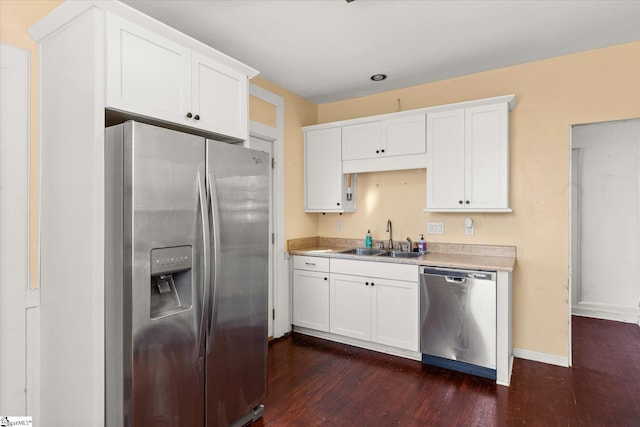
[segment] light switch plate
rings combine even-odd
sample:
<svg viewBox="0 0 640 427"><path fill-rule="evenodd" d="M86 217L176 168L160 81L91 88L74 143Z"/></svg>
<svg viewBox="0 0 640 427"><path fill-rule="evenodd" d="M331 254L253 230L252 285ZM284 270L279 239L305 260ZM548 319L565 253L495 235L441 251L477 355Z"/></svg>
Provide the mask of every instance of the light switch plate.
<svg viewBox="0 0 640 427"><path fill-rule="evenodd" d="M444 234L444 223L440 222L428 222L427 225L427 234Z"/></svg>
<svg viewBox="0 0 640 427"><path fill-rule="evenodd" d="M339 221L341 220L337 221L337 230L339 231L343 231L343 221Z"/></svg>

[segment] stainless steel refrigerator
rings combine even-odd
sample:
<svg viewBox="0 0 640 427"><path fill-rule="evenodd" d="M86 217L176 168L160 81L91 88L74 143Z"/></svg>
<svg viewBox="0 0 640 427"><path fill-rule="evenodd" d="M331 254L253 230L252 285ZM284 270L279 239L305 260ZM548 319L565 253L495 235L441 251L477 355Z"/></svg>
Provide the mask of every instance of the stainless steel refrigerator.
<svg viewBox="0 0 640 427"><path fill-rule="evenodd" d="M262 403L266 394L268 233L268 157L266 153L142 123L130 121L106 129L105 201L106 245L105 249L106 283L105 426L217 426L242 425L262 416Z"/></svg>

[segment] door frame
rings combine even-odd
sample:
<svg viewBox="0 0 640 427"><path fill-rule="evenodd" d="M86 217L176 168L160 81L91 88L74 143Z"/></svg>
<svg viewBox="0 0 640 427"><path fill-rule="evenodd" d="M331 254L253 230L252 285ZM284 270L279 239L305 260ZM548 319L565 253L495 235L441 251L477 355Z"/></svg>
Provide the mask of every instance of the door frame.
<svg viewBox="0 0 640 427"><path fill-rule="evenodd" d="M273 170L275 179L275 186L272 197L275 217L274 226L275 241L273 247L273 305L275 312L275 318L273 324L273 338L278 338L290 331L291 325L289 280L288 267L288 254L286 250L284 236L284 105L284 98L266 90L250 82L249 95L264 101L274 106L276 111L276 126L272 127L250 120L250 136L273 142L273 157L275 161L275 166Z"/></svg>
<svg viewBox="0 0 640 427"><path fill-rule="evenodd" d="M30 237L29 220L31 212L29 206L30 184L30 148L31 142L30 125L30 79L31 55L29 51L0 41L0 61L3 77L9 79L15 85L4 100L12 105L4 119L2 136L0 142L0 183L2 187L0 206L0 215L2 222L0 253L0 285L3 291L0 300L0 309L4 322L11 320L2 330L3 341L8 345L0 346L0 359L2 363L2 381L0 405L6 411L5 415L19 415L37 417L39 408L39 289L33 287L34 278L30 276Z"/></svg>
<svg viewBox="0 0 640 427"><path fill-rule="evenodd" d="M573 301L575 297L580 297L573 294L579 290L573 289L580 277L580 269L581 261L580 256L576 251L578 250L580 243L579 225L581 220L579 212L575 210L580 206L580 201L579 194L574 194L575 189L573 183L574 178L580 180L579 169L576 170L581 153L579 148L574 147L573 134L574 136L574 128L581 126L596 125L611 123L633 121L640 120L637 116L632 118L610 120L597 122L577 123L569 125L569 153L568 160L569 172L568 176L569 192L569 210L568 214L569 228L569 233L568 237L569 241L568 286L568 365L572 366L573 355L572 354L572 327ZM621 319L610 319L620 321L628 321ZM636 323L640 325L640 316Z"/></svg>

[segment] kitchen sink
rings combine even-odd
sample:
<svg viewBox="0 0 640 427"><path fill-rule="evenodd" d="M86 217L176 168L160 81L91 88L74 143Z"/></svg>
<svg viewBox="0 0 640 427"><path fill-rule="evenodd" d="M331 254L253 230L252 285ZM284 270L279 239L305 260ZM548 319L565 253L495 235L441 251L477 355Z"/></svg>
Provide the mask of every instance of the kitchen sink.
<svg viewBox="0 0 640 427"><path fill-rule="evenodd" d="M339 252L345 254L361 255L374 256L381 255L385 254L385 251L383 250L367 248L355 248L357 249L352 249L344 251Z"/></svg>
<svg viewBox="0 0 640 427"><path fill-rule="evenodd" d="M423 255L423 254L419 252L415 252L393 251L388 251L383 254L381 254L381 256L385 256L397 258L414 258Z"/></svg>

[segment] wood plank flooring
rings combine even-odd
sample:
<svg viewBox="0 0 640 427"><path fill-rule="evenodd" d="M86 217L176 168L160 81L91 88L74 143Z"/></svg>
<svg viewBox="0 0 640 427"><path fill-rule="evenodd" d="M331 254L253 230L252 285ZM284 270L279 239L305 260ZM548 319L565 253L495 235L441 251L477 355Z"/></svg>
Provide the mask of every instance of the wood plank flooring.
<svg viewBox="0 0 640 427"><path fill-rule="evenodd" d="M574 316L573 323L574 367L565 368L519 359L515 359L511 387L498 386L490 380L433 367L425 366L421 363L297 334L270 344L268 360L268 389L263 418L255 423L253 427L312 426L515 426L640 426L640 328L636 325Z"/></svg>

